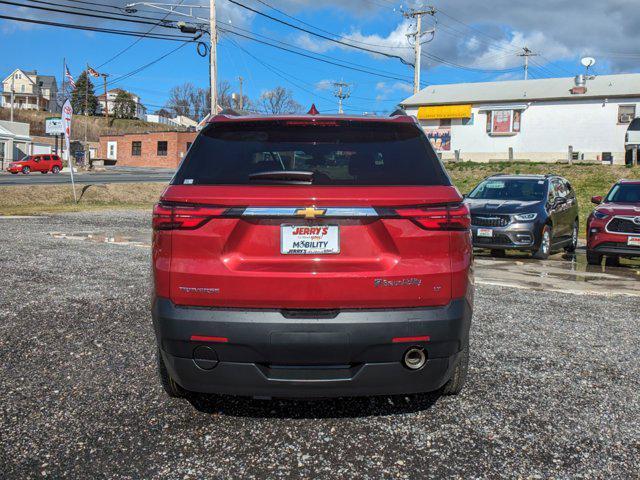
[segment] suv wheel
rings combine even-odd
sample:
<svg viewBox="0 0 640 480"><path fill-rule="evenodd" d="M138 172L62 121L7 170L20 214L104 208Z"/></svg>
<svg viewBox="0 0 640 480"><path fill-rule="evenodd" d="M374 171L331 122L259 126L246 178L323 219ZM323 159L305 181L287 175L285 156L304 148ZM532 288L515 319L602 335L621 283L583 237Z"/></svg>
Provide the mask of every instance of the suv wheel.
<svg viewBox="0 0 640 480"><path fill-rule="evenodd" d="M460 353L452 375L449 381L443 386L441 391L443 395L456 395L460 393L465 383L468 374L469 356L469 341L467 340L464 347Z"/></svg>
<svg viewBox="0 0 640 480"><path fill-rule="evenodd" d="M603 257L602 255L592 251L587 251L587 256L586 254L588 264L591 265L601 265Z"/></svg>
<svg viewBox="0 0 640 480"><path fill-rule="evenodd" d="M181 398L185 397L187 392L181 387L171 378L162 358L159 348L157 350L157 357L158 371L162 386L169 397L174 398Z"/></svg>
<svg viewBox="0 0 640 480"><path fill-rule="evenodd" d="M53 165L52 172L54 174L58 174L60 172L60 168L56 165L54 167Z"/></svg>
<svg viewBox="0 0 640 480"><path fill-rule="evenodd" d="M29 174L30 172L30 167L26 166L24 166L21 171L22 171L23 174Z"/></svg>
<svg viewBox="0 0 640 480"><path fill-rule="evenodd" d="M570 244L563 249L568 253L572 253L576 251L578 243L579 228L579 224L577 220L574 223L572 233L572 240Z"/></svg>
<svg viewBox="0 0 640 480"><path fill-rule="evenodd" d="M551 249L551 245L552 231L550 225L545 225L542 230L541 237L540 247L533 253L533 258L541 260L545 260L549 257Z"/></svg>

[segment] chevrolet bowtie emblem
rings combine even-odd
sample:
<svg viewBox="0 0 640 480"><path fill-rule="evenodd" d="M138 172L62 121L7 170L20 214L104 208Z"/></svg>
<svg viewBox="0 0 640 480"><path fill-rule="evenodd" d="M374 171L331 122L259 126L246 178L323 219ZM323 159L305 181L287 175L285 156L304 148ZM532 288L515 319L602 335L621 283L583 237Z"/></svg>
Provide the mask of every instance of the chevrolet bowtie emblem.
<svg viewBox="0 0 640 480"><path fill-rule="evenodd" d="M327 209L316 209L315 206L313 207L308 207L303 209L299 209L295 211L295 214L300 216L304 216L305 219L312 219L325 214L326 210Z"/></svg>

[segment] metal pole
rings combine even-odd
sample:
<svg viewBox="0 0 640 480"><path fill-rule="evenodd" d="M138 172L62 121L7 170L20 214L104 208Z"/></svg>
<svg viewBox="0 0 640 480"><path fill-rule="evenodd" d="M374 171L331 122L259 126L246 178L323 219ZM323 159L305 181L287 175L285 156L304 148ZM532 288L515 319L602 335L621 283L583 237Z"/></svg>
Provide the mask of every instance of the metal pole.
<svg viewBox="0 0 640 480"><path fill-rule="evenodd" d="M12 75L11 92L11 100L10 117L10 121L13 122L14 120L14 89L15 71Z"/></svg>
<svg viewBox="0 0 640 480"><path fill-rule="evenodd" d="M104 86L105 108L106 120L107 126L108 128L109 122L109 111L107 93L107 74L102 74L103 78Z"/></svg>
<svg viewBox="0 0 640 480"><path fill-rule="evenodd" d="M421 35L422 19L422 15L416 15L416 21L417 33L415 39L415 55L414 78L414 94L418 93L420 89L421 60Z"/></svg>
<svg viewBox="0 0 640 480"><path fill-rule="evenodd" d="M210 79L211 101L211 115L213 116L217 114L218 97L217 92L217 40L216 15L215 0L210 0Z"/></svg>
<svg viewBox="0 0 640 480"><path fill-rule="evenodd" d="M524 80L528 80L528 75L529 59L529 55L525 55L524 75Z"/></svg>
<svg viewBox="0 0 640 480"><path fill-rule="evenodd" d="M238 104L240 112L241 111L243 110L243 77L239 76L238 78L239 82L239 86L240 96Z"/></svg>
<svg viewBox="0 0 640 480"><path fill-rule="evenodd" d="M85 73L85 118L84 141L84 168L87 168L88 164L88 142L87 138L88 134L88 94L89 72L89 66L87 62Z"/></svg>

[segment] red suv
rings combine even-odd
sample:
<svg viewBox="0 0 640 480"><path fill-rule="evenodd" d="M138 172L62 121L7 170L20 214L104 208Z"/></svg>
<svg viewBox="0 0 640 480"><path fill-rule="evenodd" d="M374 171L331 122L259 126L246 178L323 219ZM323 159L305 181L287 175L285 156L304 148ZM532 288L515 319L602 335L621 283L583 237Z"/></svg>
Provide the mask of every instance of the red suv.
<svg viewBox="0 0 640 480"><path fill-rule="evenodd" d="M39 154L37 155L31 155L19 161L11 162L7 168L7 171L13 174L21 173L26 174L39 171L44 174L51 172L55 174L59 173L63 166L60 157L54 154Z"/></svg>
<svg viewBox="0 0 640 480"><path fill-rule="evenodd" d="M618 258L623 257L640 257L640 180L622 180L614 185L605 198L598 196L592 198L592 202L598 206L588 218L587 226L587 259L589 264L596 265L601 264L603 256Z"/></svg>
<svg viewBox="0 0 640 480"><path fill-rule="evenodd" d="M153 212L153 267L155 290L152 312L158 347L158 365L163 386L170 396L181 396L189 391L267 397L316 397L414 393L441 389L445 394L458 394L465 380L469 358L469 332L473 307L472 254L469 212L416 121L407 115L383 118L304 116L282 117L215 117L200 133Z"/></svg>

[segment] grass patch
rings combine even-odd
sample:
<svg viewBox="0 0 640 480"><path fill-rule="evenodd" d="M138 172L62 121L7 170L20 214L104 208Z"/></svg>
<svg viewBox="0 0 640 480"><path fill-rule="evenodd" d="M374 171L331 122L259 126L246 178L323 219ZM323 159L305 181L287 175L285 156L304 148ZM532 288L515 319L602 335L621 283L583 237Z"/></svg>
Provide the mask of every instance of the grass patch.
<svg viewBox="0 0 640 480"><path fill-rule="evenodd" d="M0 214L7 215L24 215L67 212L108 209L150 208L159 198L166 185L165 183L119 183L115 184L76 185L76 192L80 199L78 203L74 203L72 190L70 184L54 185L5 186L0 187Z"/></svg>

